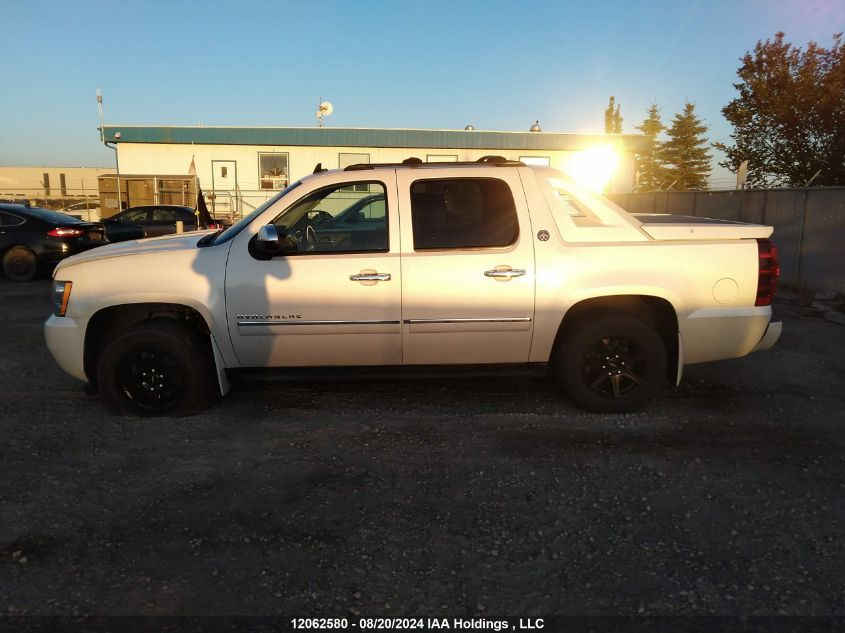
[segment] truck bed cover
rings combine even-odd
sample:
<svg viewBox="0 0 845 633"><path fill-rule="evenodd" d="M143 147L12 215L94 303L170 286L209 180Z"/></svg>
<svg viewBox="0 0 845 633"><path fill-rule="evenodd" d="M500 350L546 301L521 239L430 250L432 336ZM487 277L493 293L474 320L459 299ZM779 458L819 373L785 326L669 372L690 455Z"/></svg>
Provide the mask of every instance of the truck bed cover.
<svg viewBox="0 0 845 633"><path fill-rule="evenodd" d="M634 214L635 218L642 222L641 229L655 240L702 240L725 239L744 239L767 238L773 233L773 227L712 218L663 214Z"/></svg>

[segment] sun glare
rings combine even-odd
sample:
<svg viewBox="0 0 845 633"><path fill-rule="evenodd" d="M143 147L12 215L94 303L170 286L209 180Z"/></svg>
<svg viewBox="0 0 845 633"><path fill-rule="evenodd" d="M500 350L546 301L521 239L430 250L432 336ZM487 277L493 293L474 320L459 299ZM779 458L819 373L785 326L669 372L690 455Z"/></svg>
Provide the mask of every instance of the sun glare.
<svg viewBox="0 0 845 633"><path fill-rule="evenodd" d="M620 159L618 152L611 146L600 146L576 152L569 157L564 166L564 171L580 184L592 191L600 193L607 188L619 165Z"/></svg>

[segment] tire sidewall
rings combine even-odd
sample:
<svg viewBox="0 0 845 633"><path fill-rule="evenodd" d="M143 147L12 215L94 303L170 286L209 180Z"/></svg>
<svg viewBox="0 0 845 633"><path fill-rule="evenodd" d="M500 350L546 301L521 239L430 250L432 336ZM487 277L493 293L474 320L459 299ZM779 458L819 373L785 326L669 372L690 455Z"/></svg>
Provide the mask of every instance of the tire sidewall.
<svg viewBox="0 0 845 633"><path fill-rule="evenodd" d="M181 416L196 412L209 402L214 396L209 354L204 351L198 335L177 323L171 323L161 320L137 326L116 336L104 349L97 366L97 383L99 391L109 410L119 415L138 417ZM183 376L183 385L180 399L167 411L158 411L143 409L124 393L119 377L122 363L129 357L143 351L150 351L169 356L176 364Z"/></svg>
<svg viewBox="0 0 845 633"><path fill-rule="evenodd" d="M635 317L626 315L603 315L579 325L563 349L558 360L558 374L571 399L580 407L595 412L619 413L636 411L652 400L665 381L667 358L664 343L654 329ZM642 382L628 393L618 397L601 393L586 384L582 374L582 363L585 352L601 338L618 336L633 340L646 355L647 370Z"/></svg>

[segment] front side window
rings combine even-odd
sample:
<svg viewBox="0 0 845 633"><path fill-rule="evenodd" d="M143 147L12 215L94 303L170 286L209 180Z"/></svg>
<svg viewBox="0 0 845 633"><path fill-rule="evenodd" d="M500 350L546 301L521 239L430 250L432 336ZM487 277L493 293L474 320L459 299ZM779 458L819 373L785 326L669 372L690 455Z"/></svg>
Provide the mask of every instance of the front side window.
<svg viewBox="0 0 845 633"><path fill-rule="evenodd" d="M509 186L503 181L491 178L424 179L414 182L411 187L412 220L415 250L456 249L501 247L513 244L518 236L518 223L514 200Z"/></svg>
<svg viewBox="0 0 845 633"><path fill-rule="evenodd" d="M331 186L316 191L300 199L273 221L280 235L288 236L288 253L319 254L343 252L385 252L389 250L386 208L386 190L383 183L370 181L356 181Z"/></svg>
<svg viewBox="0 0 845 633"><path fill-rule="evenodd" d="M288 153L259 153L259 183L261 189L269 189L274 190L283 189L288 186L289 174Z"/></svg>

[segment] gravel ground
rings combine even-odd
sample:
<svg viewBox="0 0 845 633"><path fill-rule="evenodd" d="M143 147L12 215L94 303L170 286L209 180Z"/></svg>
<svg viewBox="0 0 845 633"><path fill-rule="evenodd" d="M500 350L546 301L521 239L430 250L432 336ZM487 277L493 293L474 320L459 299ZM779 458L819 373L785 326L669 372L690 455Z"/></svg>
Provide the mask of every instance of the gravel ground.
<svg viewBox="0 0 845 633"><path fill-rule="evenodd" d="M134 420L114 417L56 367L44 345L41 325L50 309L47 280L19 286L0 280L0 423L3 455L0 482L0 611L9 614L250 614L400 616L603 614L845 615L844 479L845 326L805 317L789 304L775 306L786 332L774 350L742 359L687 368L684 382L641 415L603 416L577 410L542 380L528 378L404 381L391 383L329 382L241 385L203 414L189 419Z"/></svg>

